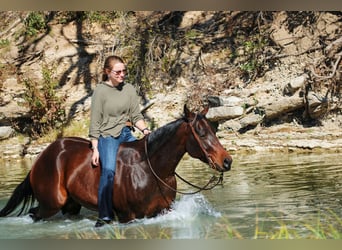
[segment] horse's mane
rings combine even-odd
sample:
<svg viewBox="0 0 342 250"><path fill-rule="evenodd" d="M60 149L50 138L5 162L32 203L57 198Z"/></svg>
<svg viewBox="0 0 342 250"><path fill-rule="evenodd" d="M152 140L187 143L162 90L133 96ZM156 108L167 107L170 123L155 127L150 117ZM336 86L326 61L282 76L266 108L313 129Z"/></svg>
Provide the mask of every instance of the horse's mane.
<svg viewBox="0 0 342 250"><path fill-rule="evenodd" d="M182 123L186 121L185 118L182 117L161 127L149 134L147 141L148 150L149 154L153 154L173 136L176 132L178 128Z"/></svg>

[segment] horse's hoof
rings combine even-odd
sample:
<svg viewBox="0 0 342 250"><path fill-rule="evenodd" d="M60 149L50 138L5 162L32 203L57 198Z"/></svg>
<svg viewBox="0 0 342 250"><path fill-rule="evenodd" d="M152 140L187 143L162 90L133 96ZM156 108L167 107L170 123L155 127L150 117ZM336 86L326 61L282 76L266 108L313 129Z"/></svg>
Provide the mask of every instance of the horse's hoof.
<svg viewBox="0 0 342 250"><path fill-rule="evenodd" d="M34 222L36 222L40 220L41 220L41 218L37 216L35 215L37 214L31 213L27 214L31 217Z"/></svg>

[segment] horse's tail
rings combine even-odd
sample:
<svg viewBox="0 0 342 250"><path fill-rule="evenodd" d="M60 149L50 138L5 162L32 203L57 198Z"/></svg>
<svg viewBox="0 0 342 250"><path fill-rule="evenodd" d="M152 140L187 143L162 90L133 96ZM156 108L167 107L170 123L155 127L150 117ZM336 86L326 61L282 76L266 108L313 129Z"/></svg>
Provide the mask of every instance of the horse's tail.
<svg viewBox="0 0 342 250"><path fill-rule="evenodd" d="M0 212L0 217L4 217L10 214L11 213L23 202L23 204L18 214L18 216L22 214L27 208L32 206L34 202L35 198L33 192L30 182L30 172L29 172L24 181L19 184L15 189L12 194L9 200L5 206Z"/></svg>

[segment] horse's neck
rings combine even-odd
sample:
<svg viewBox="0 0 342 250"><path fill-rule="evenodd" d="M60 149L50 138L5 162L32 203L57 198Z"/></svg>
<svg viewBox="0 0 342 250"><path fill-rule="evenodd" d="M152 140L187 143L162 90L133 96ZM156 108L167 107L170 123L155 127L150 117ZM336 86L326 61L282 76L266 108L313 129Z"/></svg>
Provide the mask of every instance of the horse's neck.
<svg viewBox="0 0 342 250"><path fill-rule="evenodd" d="M173 136L169 137L167 141L156 150L150 157L150 161L152 165L155 170L166 175L173 175L177 166L182 158L186 152L186 146L185 148L187 134L184 134L186 124L182 122L179 126L177 130Z"/></svg>

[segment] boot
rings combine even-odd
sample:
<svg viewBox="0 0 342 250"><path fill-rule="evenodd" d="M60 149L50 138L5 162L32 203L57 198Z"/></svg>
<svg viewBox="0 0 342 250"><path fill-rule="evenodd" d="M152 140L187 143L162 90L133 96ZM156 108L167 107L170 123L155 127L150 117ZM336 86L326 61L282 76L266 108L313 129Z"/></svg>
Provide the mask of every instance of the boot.
<svg viewBox="0 0 342 250"><path fill-rule="evenodd" d="M101 227L105 225L106 224L110 224L111 222L111 220L107 220L97 219L95 226L95 228Z"/></svg>

